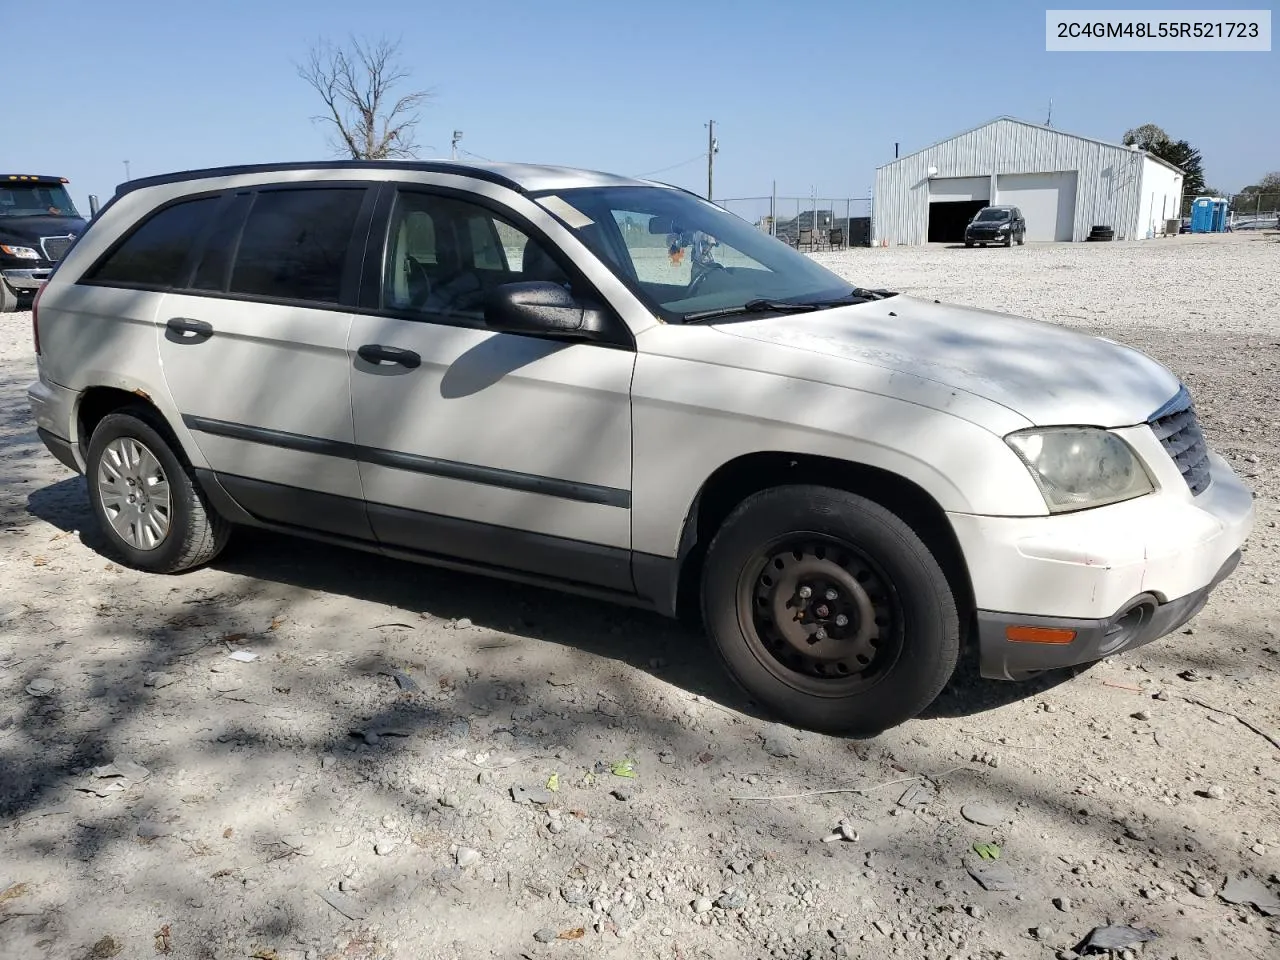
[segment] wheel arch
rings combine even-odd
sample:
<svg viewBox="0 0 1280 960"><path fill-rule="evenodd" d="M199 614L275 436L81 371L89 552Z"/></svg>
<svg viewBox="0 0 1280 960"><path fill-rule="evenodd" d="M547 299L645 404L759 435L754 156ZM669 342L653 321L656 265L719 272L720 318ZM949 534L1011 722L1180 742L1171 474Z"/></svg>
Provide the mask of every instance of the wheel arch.
<svg viewBox="0 0 1280 960"><path fill-rule="evenodd" d="M674 611L682 620L697 621L702 564L711 539L735 507L752 494L772 487L794 484L820 484L864 496L896 514L913 529L938 560L948 580L959 611L963 642L967 635L974 609L972 584L958 539L939 502L915 482L882 468L816 455L772 451L748 453L721 464L706 480L694 498L683 525L676 562Z"/></svg>
<svg viewBox="0 0 1280 960"><path fill-rule="evenodd" d="M176 432L162 411L147 392L141 389L130 390L117 387L100 385L87 388L79 396L75 409L74 423L77 435L73 438L83 461L87 463L88 448L94 429L108 415L130 407L146 407L160 423L164 424L179 447L178 453L185 454Z"/></svg>

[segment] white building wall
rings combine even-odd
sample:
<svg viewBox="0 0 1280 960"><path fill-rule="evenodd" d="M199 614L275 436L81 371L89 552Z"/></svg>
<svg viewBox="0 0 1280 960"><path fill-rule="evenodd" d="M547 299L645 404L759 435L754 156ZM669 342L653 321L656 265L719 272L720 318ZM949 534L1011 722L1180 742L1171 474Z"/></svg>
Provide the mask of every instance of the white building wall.
<svg viewBox="0 0 1280 960"><path fill-rule="evenodd" d="M1137 238L1151 238L1165 235L1166 219L1180 217L1182 208L1183 182L1182 175L1147 155L1143 160L1142 175L1140 187L1141 198L1137 232Z"/></svg>
<svg viewBox="0 0 1280 960"><path fill-rule="evenodd" d="M1173 177L1174 171L1143 153L1010 118L1002 118L884 165L876 170L873 213L873 243L918 245L927 242L930 166L938 171L932 177L988 177L994 179L1001 174L1077 172L1077 181L1072 240L1083 241L1093 225L1111 225L1118 240L1146 235L1146 219L1140 218L1141 184L1146 166L1157 167Z"/></svg>

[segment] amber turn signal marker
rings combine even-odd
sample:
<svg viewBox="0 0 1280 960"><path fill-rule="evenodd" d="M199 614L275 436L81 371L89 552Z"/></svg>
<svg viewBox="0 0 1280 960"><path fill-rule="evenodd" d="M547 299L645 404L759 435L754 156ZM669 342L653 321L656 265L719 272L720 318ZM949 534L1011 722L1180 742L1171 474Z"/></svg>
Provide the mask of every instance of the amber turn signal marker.
<svg viewBox="0 0 1280 960"><path fill-rule="evenodd" d="M1006 639L1011 642L1051 644L1070 644L1076 637L1076 631L1069 629L1021 626L1008 626L1006 630Z"/></svg>

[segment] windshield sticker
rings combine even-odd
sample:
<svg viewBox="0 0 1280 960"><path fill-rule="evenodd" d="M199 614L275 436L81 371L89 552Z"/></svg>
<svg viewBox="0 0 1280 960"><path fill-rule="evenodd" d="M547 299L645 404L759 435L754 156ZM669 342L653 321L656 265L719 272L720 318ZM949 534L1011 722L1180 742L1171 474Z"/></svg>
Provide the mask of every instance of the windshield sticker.
<svg viewBox="0 0 1280 960"><path fill-rule="evenodd" d="M560 197L552 195L538 199L538 203L564 221L572 228L578 229L592 225L594 221Z"/></svg>

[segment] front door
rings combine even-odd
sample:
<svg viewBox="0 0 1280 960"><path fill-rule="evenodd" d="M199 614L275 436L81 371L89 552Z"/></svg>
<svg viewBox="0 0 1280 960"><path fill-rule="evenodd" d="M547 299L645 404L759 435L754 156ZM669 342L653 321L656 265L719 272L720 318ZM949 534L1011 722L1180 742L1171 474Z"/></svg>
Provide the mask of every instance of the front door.
<svg viewBox="0 0 1280 960"><path fill-rule="evenodd" d="M615 345L560 341L490 331L481 322L484 291L511 280L552 280L586 295L585 282L535 234L537 229L495 203L469 195L404 186L397 188L387 218L385 252L372 240L369 248L382 266L381 293L372 312L354 317L350 340L352 396L361 480L374 533L388 547L440 555L574 583L630 592L631 417L629 393L636 356L628 340Z"/></svg>
<svg viewBox="0 0 1280 960"><path fill-rule="evenodd" d="M159 314L160 353L166 381L187 430L223 486L243 507L260 519L370 540L355 456L347 345L363 244L358 224L368 225L373 190L363 185L321 185L249 189L227 198L197 264L179 290L164 295Z"/></svg>

